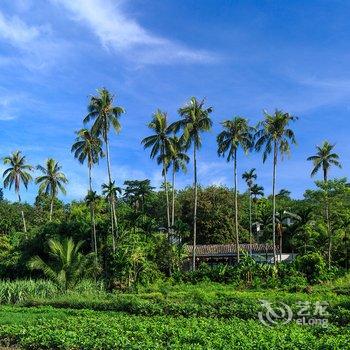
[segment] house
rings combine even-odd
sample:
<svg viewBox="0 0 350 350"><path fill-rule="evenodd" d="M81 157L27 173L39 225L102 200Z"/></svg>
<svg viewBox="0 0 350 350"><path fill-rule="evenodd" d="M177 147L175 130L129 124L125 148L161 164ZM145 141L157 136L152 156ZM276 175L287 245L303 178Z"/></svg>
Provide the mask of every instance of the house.
<svg viewBox="0 0 350 350"><path fill-rule="evenodd" d="M235 244L210 244L208 245L196 245L196 266L203 262L204 262L210 265L215 265L220 263L229 264L234 264L237 260L237 250ZM252 250L252 258L257 261L262 262L273 263L273 244L252 244L250 248L250 244L240 244L240 251L242 255L244 251L249 254ZM185 262L185 267L190 267L192 263L193 245L187 245L186 247L188 256ZM282 256L282 260L290 260L290 255L284 253ZM276 246L277 254L278 261L280 254L278 245Z"/></svg>

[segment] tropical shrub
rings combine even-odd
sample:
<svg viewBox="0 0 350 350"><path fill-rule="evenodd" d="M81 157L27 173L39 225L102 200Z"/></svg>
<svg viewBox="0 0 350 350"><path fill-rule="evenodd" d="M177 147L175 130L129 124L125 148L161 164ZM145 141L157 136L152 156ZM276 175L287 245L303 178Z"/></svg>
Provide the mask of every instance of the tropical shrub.
<svg viewBox="0 0 350 350"><path fill-rule="evenodd" d="M298 256L296 260L296 265L297 269L303 273L306 277L310 283L316 283L320 281L325 279L326 268L326 264L322 256L318 252L314 252L302 256Z"/></svg>
<svg viewBox="0 0 350 350"><path fill-rule="evenodd" d="M64 291L74 288L81 280L86 275L93 270L93 265L92 261L93 253L83 255L80 251L83 241L79 241L76 245L71 238L66 238L61 241L50 239L48 243L50 251L51 262L45 263L38 255L32 258L29 263L29 267L34 270L41 270L45 276L51 280L60 288Z"/></svg>

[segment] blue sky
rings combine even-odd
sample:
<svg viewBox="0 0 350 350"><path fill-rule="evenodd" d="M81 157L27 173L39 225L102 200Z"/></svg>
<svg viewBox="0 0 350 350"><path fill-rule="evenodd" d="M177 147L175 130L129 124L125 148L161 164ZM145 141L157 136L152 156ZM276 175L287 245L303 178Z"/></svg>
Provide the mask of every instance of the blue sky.
<svg viewBox="0 0 350 350"><path fill-rule="evenodd" d="M199 158L199 180L203 185L218 184L232 185L232 165L217 157L215 138L220 129L220 121L239 115L246 116L253 124L262 118L262 110L284 109L300 118L294 126L298 142L290 157L278 165L278 188L289 188L295 197L301 197L305 189L314 185L310 175L311 164L305 160L324 139L335 143L343 164L343 170L334 169L330 176L346 176L350 159L348 141L350 102L350 3L346 1L294 1L158 0L2 0L0 6L0 152L2 157L17 149L22 150L32 165L41 164L49 157L57 158L70 181L66 200L82 198L86 194L87 170L71 157L70 150L75 131L81 127L89 96L104 85L116 95L116 103L126 108L126 114L121 117L122 132L112 136L111 146L113 174L120 186L127 179L150 178L155 186L160 185L160 169L142 148L139 140L148 135L147 124L157 107L167 111L171 120L177 119L177 109L192 96L205 97L214 110L212 117L215 128L203 138L203 146ZM271 160L262 165L261 154L253 154L247 157L239 154L239 174L253 167L257 168L258 183L264 186L267 194L271 191ZM94 171L95 188L106 180L104 160ZM192 184L192 168L190 164L188 174L178 176L178 187ZM33 185L21 196L30 203L35 197L37 188ZM4 191L8 199L14 199L14 193ZM240 180L240 190L244 190L244 183Z"/></svg>

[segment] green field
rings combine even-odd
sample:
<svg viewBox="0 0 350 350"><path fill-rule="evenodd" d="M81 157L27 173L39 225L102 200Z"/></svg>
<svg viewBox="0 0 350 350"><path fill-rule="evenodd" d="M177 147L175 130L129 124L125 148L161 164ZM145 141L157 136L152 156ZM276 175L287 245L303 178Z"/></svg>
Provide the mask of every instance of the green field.
<svg viewBox="0 0 350 350"><path fill-rule="evenodd" d="M1 345L16 346L26 349L340 349L350 349L350 302L346 287L317 287L308 293L291 293L272 290L258 291L237 291L233 287L217 284L202 284L198 285L183 285L160 287L131 294L112 294L104 293L94 294L74 292L49 298L36 298L30 295L23 295L21 300L15 304L2 306L0 312L0 329ZM329 303L328 310L328 327L298 325L293 321L285 325L281 324L271 327L263 325L258 319L257 313L262 310L260 299L272 301L282 301L290 306L296 313L296 302L301 301L307 302L325 301Z"/></svg>

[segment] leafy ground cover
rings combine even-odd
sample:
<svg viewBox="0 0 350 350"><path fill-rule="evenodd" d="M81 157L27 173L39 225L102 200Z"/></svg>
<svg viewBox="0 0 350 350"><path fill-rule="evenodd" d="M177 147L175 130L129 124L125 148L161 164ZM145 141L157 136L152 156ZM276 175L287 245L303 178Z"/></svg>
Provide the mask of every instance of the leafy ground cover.
<svg viewBox="0 0 350 350"><path fill-rule="evenodd" d="M17 344L25 349L173 349L349 349L350 329L331 326L324 328L317 326L299 326L294 324L272 327L265 326L254 320L243 320L236 318L228 320L202 317L138 316L122 313L85 310L55 309L50 307L28 308L12 306L5 306L0 309L0 335L3 345Z"/></svg>
<svg viewBox="0 0 350 350"><path fill-rule="evenodd" d="M328 304L327 310L329 314L326 318L332 323L338 325L345 325L350 324L350 304L348 295L336 292L339 290L343 291L345 287L337 286L337 289L324 287L309 291L309 293L290 293L285 291L271 290L256 291L238 290L229 285L217 284L209 284L164 286L157 288L153 288L135 293L107 293L102 291L98 293L89 291L81 292L72 292L65 294L54 294L49 297L30 295L26 298L21 300L19 304L23 306L51 306L56 308L87 309L98 311L113 311L145 316L172 316L226 318L236 317L245 320L256 319L259 311L263 311L262 299L274 303L282 302L290 306L294 313L298 312L300 302L314 304L318 302L324 302Z"/></svg>
<svg viewBox="0 0 350 350"><path fill-rule="evenodd" d="M233 286L213 283L192 284L161 284L141 289L132 293L107 293L101 286L97 286L90 282L81 284L77 290L62 294L47 282L20 281L12 282L0 282L0 345L9 346L15 345L25 349L230 349L350 349L350 299L348 294L349 280L348 276L328 284L314 286L306 292L291 293L277 290L237 290ZM264 311L260 300L268 300L272 302L283 302L291 307L293 312L297 312L297 302L308 302L313 304L319 301L328 303L328 327L298 325L294 322L284 325L269 327L260 323L257 316L259 311Z"/></svg>

